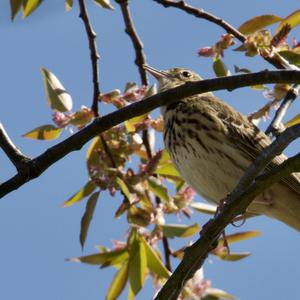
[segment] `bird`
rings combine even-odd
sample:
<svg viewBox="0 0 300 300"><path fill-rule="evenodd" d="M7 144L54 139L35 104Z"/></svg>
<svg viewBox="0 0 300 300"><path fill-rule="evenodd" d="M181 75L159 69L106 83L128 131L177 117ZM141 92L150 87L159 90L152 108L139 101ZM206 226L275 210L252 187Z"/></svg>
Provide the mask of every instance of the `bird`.
<svg viewBox="0 0 300 300"><path fill-rule="evenodd" d="M262 151L272 143L271 139L245 116L210 92L206 92L181 99L161 107L161 111L164 121L164 144L169 153L172 160L183 179L199 194L208 201L218 205L237 185L247 168ZM250 215L264 215L279 220L300 232L300 173L293 173L266 189L252 201L246 212ZM159 86L158 91L162 92L189 82L203 80L196 72L183 68L177 68L161 71L144 64L144 69L157 79ZM266 168L270 170L285 161L287 157L282 154L275 157Z"/></svg>

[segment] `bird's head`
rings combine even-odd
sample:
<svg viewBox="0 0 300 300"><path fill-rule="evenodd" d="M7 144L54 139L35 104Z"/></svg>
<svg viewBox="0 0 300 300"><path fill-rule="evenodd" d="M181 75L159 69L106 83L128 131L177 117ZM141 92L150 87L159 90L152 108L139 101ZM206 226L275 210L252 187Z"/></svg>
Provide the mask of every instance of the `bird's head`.
<svg viewBox="0 0 300 300"><path fill-rule="evenodd" d="M162 71L156 69L147 65L143 65L144 69L147 71L157 79L159 84L159 91L164 91L181 85L187 82L194 81L198 81L203 79L195 72L184 68L173 68L168 70Z"/></svg>

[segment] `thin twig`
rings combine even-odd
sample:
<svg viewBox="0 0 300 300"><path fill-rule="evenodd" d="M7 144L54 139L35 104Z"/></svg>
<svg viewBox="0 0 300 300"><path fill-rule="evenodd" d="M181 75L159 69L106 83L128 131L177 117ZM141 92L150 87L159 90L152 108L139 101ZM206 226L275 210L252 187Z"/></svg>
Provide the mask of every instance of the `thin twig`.
<svg viewBox="0 0 300 300"><path fill-rule="evenodd" d="M100 57L99 54L97 50L96 41L96 34L93 29L89 18L87 9L85 4L85 0L78 0L80 9L80 14L79 16L82 20L84 24L86 31L88 39L89 44L91 61L92 67L93 92L93 100L91 108L97 118L98 115L98 101L100 93L99 84L99 83L98 61Z"/></svg>
<svg viewBox="0 0 300 300"><path fill-rule="evenodd" d="M255 197L261 193L264 189L292 173L300 171L300 153L271 170L264 173L258 176L258 175L270 161L284 149L290 143L294 140L296 136L300 136L300 124L289 128L279 136L277 140L264 150L250 166L246 171L243 177L234 190L228 197L225 205L220 213L213 219L211 219L205 226L205 231L197 241L191 246L186 249L183 259L156 297L155 300L176 300L185 284L203 264L209 253L212 249L216 241L227 225L237 216L245 212L247 208Z"/></svg>
<svg viewBox="0 0 300 300"><path fill-rule="evenodd" d="M91 108L94 113L95 117L99 117L98 105L99 97L100 93L99 82L98 61L100 57L97 49L96 40L96 34L93 29L89 17L87 9L85 4L85 0L78 0L80 9L80 17L83 21L86 31L89 44L91 61L92 67L93 89L93 100ZM112 167L116 168L117 166L111 151L106 141L102 135L99 135L104 148L104 150L108 156L111 162Z"/></svg>
<svg viewBox="0 0 300 300"><path fill-rule="evenodd" d="M289 89L289 90L286 95L280 106L276 112L274 117L272 121L269 125L265 132L267 135L272 136L278 136L279 133L280 135L280 125L287 111L294 101L297 98L299 89L299 85L295 85L293 88Z"/></svg>
<svg viewBox="0 0 300 300"><path fill-rule="evenodd" d="M143 65L146 64L146 57L143 50L144 47L142 42L138 35L136 29L132 20L130 9L128 4L128 0L116 0L116 2L120 5L125 25L125 31L129 36L131 40L134 47L136 57L135 59L135 63L137 66L139 70L140 75L142 84L147 86L149 84L146 71L144 70Z"/></svg>
<svg viewBox="0 0 300 300"><path fill-rule="evenodd" d="M221 18L218 17L201 9L196 8L188 4L182 0L176 1L178 0L153 0L167 8L170 7L174 7L182 10L189 14L194 15L195 17L207 20L223 28L226 32L231 34L243 43L246 41L246 36L239 31ZM274 66L279 69L285 69L278 57L265 56L264 59Z"/></svg>
<svg viewBox="0 0 300 300"><path fill-rule="evenodd" d="M27 176L19 172L19 173L0 185L0 198L15 190L29 181L41 175L45 170L68 154L73 151L80 150L82 146L97 135L127 120L137 116L145 114L158 107L169 104L179 99L191 96L200 93L224 89L233 90L240 87L250 86L259 84L278 83L300 83L300 71L280 70L282 71L264 71L248 74L243 74L225 77L216 78L186 83L186 84L154 95L139 102L134 103L100 118L95 118L93 122L78 132L61 142L48 149L40 155L26 163L28 171Z"/></svg>
<svg viewBox="0 0 300 300"><path fill-rule="evenodd" d="M146 57L144 51L143 52L144 47L142 42L138 34L134 25L129 7L128 0L115 0L120 5L125 25L125 31L131 39L135 52L135 63L138 68L142 84L148 86L149 84L147 73L143 67L144 64L146 64ZM152 153L151 148L149 142L149 135L148 130L143 130L142 134L142 138L146 151L148 159L152 158Z"/></svg>
<svg viewBox="0 0 300 300"><path fill-rule="evenodd" d="M146 70L142 66L146 64L146 57L144 51L143 52L144 47L142 42L137 32L133 22L128 2L128 0L115 0L120 5L125 25L125 31L131 39L135 52L136 57L135 62L138 68L142 84L148 86L149 83ZM165 257L165 265L168 270L171 271L171 267L170 256L171 252L169 246L168 240L165 236L162 238ZM152 150L149 141L149 132L146 128L142 133L142 140L145 147L147 156L149 160L152 158ZM161 203L161 199L155 196L157 206Z"/></svg>
<svg viewBox="0 0 300 300"><path fill-rule="evenodd" d="M14 144L8 135L2 123L0 123L0 146L2 149L19 172L23 170L24 164L26 164L30 159L30 158L24 155Z"/></svg>

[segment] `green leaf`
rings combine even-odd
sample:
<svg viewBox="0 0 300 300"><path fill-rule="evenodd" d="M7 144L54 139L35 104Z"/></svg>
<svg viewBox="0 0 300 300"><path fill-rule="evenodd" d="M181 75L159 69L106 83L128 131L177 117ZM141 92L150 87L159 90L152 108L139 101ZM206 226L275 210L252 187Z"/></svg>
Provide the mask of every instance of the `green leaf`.
<svg viewBox="0 0 300 300"><path fill-rule="evenodd" d="M190 206L197 211L203 213L213 215L217 212L216 211L217 207L214 205L209 204L205 203L195 202L193 204L192 202Z"/></svg>
<svg viewBox="0 0 300 300"><path fill-rule="evenodd" d="M43 0L27 0L23 1L23 17L25 18L29 16L33 11L37 9L40 4L41 4Z"/></svg>
<svg viewBox="0 0 300 300"><path fill-rule="evenodd" d="M94 212L97 202L100 192L96 192L92 194L88 200L86 205L86 209L84 214L81 220L80 239L80 243L83 250L86 239L88 231Z"/></svg>
<svg viewBox="0 0 300 300"><path fill-rule="evenodd" d="M23 1L24 0L10 0L11 14L11 20L13 21L15 17L19 11L22 5Z"/></svg>
<svg viewBox="0 0 300 300"><path fill-rule="evenodd" d="M251 254L250 252L246 252L232 253L227 253L227 250L224 251L226 252L218 253L214 254L222 260L229 261L237 261L247 257Z"/></svg>
<svg viewBox="0 0 300 300"><path fill-rule="evenodd" d="M65 7L65 8L67 12L71 10L73 5L73 0L66 0Z"/></svg>
<svg viewBox="0 0 300 300"><path fill-rule="evenodd" d="M49 124L51 125L46 125L40 126L22 135L24 137L33 139L44 140L51 140L56 139L60 136L62 129L60 128L54 127L56 126Z"/></svg>
<svg viewBox="0 0 300 300"><path fill-rule="evenodd" d="M136 295L137 295L139 291L140 291L144 284L146 273L147 259L145 251L145 247L138 235L136 232L132 243L130 244L129 261L128 266L129 264L129 277L130 285L131 289L135 296Z"/></svg>
<svg viewBox="0 0 300 300"><path fill-rule="evenodd" d="M120 249L99 253L93 254L85 256L72 258L67 260L72 262L83 263L94 265L99 265L97 266L106 265L104 266L112 265L117 266L124 263L128 258L129 257L128 253L127 248L123 248L125 249Z"/></svg>
<svg viewBox="0 0 300 300"><path fill-rule="evenodd" d="M83 187L76 193L63 203L63 207L67 207L79 202L80 201L84 198L88 196L95 190L96 186L96 184L92 181L90 181L86 183L84 187Z"/></svg>
<svg viewBox="0 0 300 300"><path fill-rule="evenodd" d="M218 57L214 59L213 65L213 69L217 77L227 76L231 74L230 73L228 69L221 59L219 58L221 57Z"/></svg>
<svg viewBox="0 0 300 300"><path fill-rule="evenodd" d="M193 235L197 232L199 232L200 228L198 224L196 223L194 224L189 226L185 225L174 224L162 225L160 226L162 227L164 236L170 238L179 237L183 238L192 236Z"/></svg>
<svg viewBox="0 0 300 300"><path fill-rule="evenodd" d="M135 126L137 124L143 121L147 118L148 114L143 114L145 115L138 116L130 119L124 122L125 127L128 133L134 132L136 131Z"/></svg>
<svg viewBox="0 0 300 300"><path fill-rule="evenodd" d="M167 188L164 186L162 184L159 179L152 176L151 175L148 179L149 186L149 190L152 192L162 200L166 202L169 202L169 197Z"/></svg>
<svg viewBox="0 0 300 300"><path fill-rule="evenodd" d="M100 6L100 7L108 9L112 9L113 11L114 7L111 5L110 0L94 0L94 2Z"/></svg>
<svg viewBox="0 0 300 300"><path fill-rule="evenodd" d="M284 50L286 51L280 51L279 54L288 61L288 62L297 66L300 67L300 54L289 50Z"/></svg>
<svg viewBox="0 0 300 300"><path fill-rule="evenodd" d="M143 243L147 259L147 266L150 271L155 274L159 277L162 278L166 278L166 279L170 277L170 273L164 265L163 263L157 254L152 248L146 241L143 237L140 237L142 243Z"/></svg>
<svg viewBox="0 0 300 300"><path fill-rule="evenodd" d="M262 16L257 16L253 18L250 19L242 24L238 29L240 32L246 35L253 33L268 26L276 23L282 20L282 18L278 16L274 15L260 15Z"/></svg>
<svg viewBox="0 0 300 300"><path fill-rule="evenodd" d="M240 232L228 235L226 235L226 240L228 244L235 243L240 241L245 240L256 237L261 235L261 232L259 231L246 231L244 232ZM220 239L219 242L219 244L223 244L224 243L224 239Z"/></svg>
<svg viewBox="0 0 300 300"><path fill-rule="evenodd" d="M72 99L70 95L65 89L61 83L55 75L46 69L45 68L41 68L41 70L45 86L45 88L47 96L48 104L51 108L60 112L64 112L69 111L72 109Z"/></svg>
<svg viewBox="0 0 300 300"><path fill-rule="evenodd" d="M300 114L297 114L296 116L291 119L286 123L285 122L285 127L290 127L292 126L300 123Z"/></svg>
<svg viewBox="0 0 300 300"><path fill-rule="evenodd" d="M119 270L114 277L107 294L106 296L106 300L113 300L117 299L125 287L126 284L128 279L128 265L126 262Z"/></svg>
<svg viewBox="0 0 300 300"><path fill-rule="evenodd" d="M116 182L119 187L128 200L129 202L131 198L132 198L129 190L125 182L119 177L117 177L116 180Z"/></svg>
<svg viewBox="0 0 300 300"><path fill-rule="evenodd" d="M299 25L300 23L300 10L297 10L282 20L278 27L277 26L276 32L279 32L282 28L284 25L288 24L293 28Z"/></svg>

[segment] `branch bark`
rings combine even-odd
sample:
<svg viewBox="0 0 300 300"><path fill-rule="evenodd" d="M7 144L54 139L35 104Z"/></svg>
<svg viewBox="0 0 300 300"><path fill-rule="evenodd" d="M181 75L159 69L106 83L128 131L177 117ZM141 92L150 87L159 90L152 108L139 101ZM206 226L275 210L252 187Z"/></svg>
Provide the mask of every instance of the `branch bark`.
<svg viewBox="0 0 300 300"><path fill-rule="evenodd" d="M277 155L281 153L284 148L295 139L300 136L300 124L287 129L287 130L279 136L277 140L275 141L261 153L246 171L243 177L237 186L227 198L221 212L207 223L204 227L204 233L201 231L201 237L191 246L186 249L183 259L156 297L155 300L176 300L185 284L203 264L209 253L214 247L216 241L227 225L231 223L236 216L244 213L254 198L262 192L266 188L291 173L300 171L300 153L291 158L272 170L259 175L266 165Z"/></svg>
<svg viewBox="0 0 300 300"><path fill-rule="evenodd" d="M156 108L170 103L179 99L199 93L224 89L233 90L237 88L259 84L276 83L300 83L300 71L280 70L282 71L262 71L257 73L236 75L228 77L223 77L187 83L186 84L152 96L139 102L134 103L119 110L111 113L105 116L96 118L92 123L80 131L61 142L48 149L43 153L25 164L27 171L25 177L24 172L20 172L10 179L0 185L0 197L2 197L26 183L26 182L35 178L42 174L47 168L71 152L81 149L83 145L97 135L131 118L147 113Z"/></svg>

